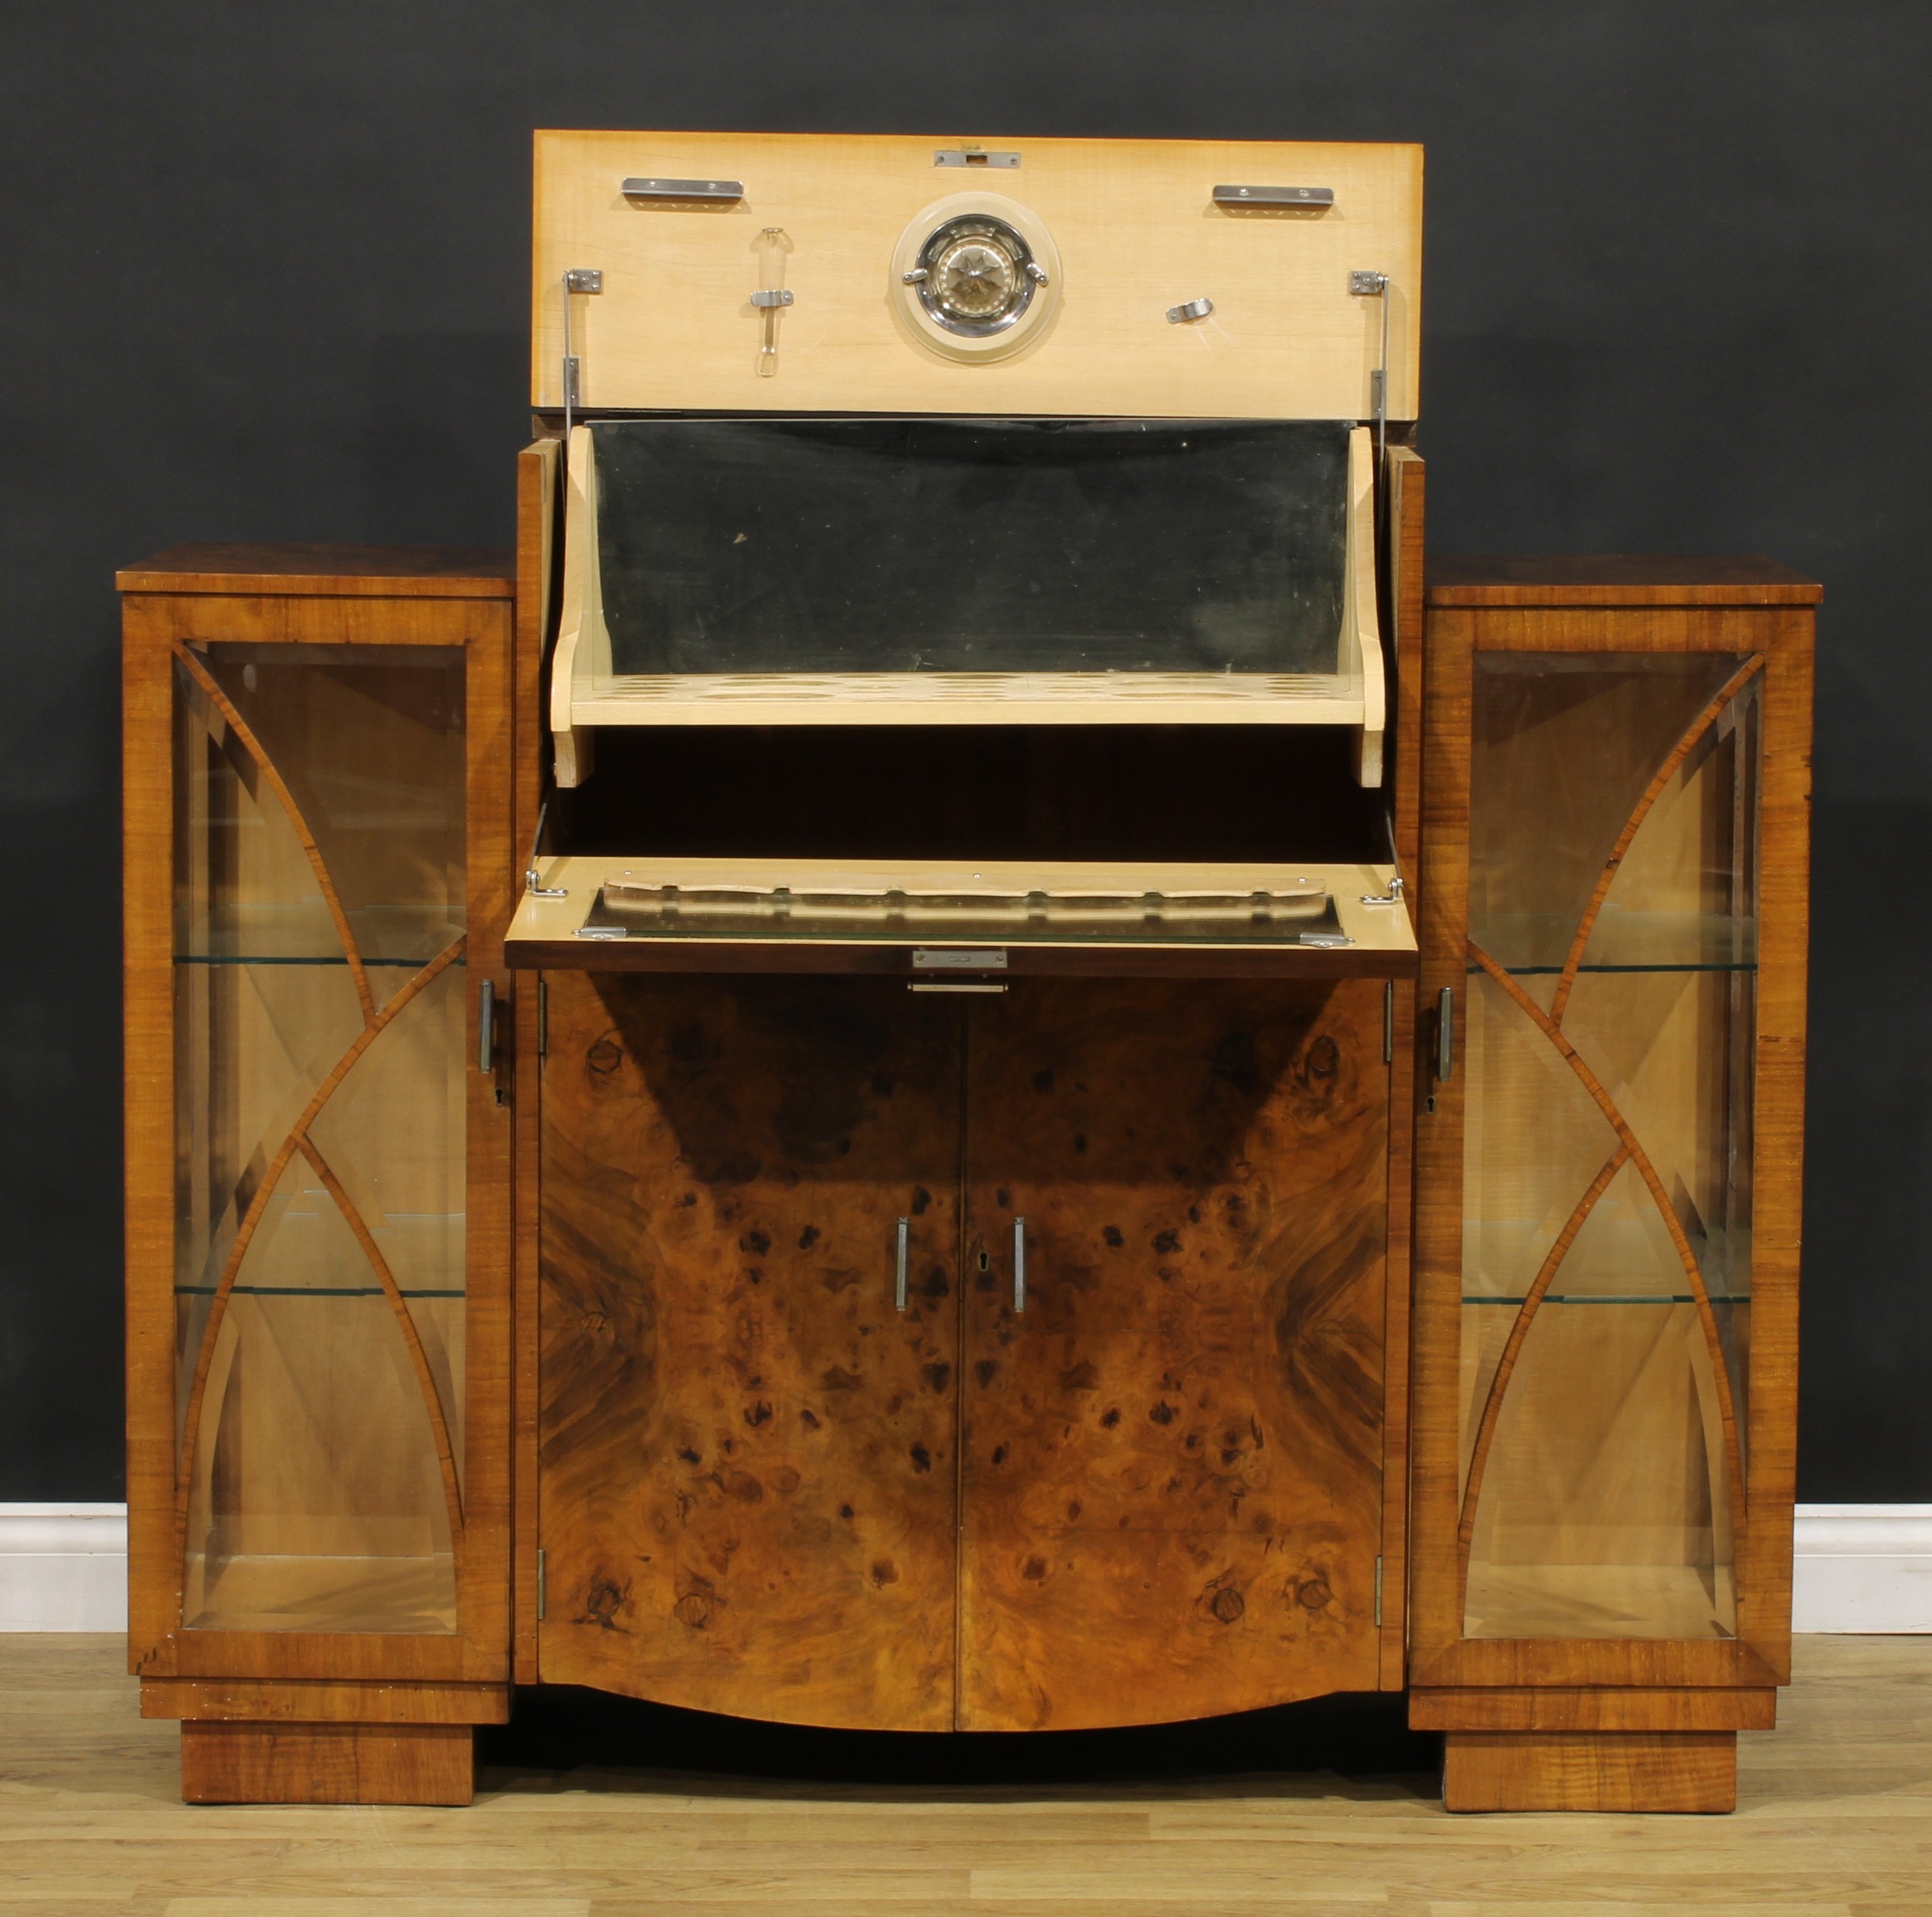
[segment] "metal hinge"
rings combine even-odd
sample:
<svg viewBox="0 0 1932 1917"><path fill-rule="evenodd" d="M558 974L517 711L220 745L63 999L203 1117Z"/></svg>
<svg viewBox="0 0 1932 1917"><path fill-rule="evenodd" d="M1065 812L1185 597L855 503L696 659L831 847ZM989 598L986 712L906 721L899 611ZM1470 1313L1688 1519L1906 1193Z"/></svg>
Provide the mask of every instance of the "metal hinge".
<svg viewBox="0 0 1932 1917"><path fill-rule="evenodd" d="M548 1057L547 982L540 976L536 983L536 1055L539 1061Z"/></svg>
<svg viewBox="0 0 1932 1917"><path fill-rule="evenodd" d="M539 1622L545 1621L546 1612L546 1566L545 1550L539 1547L536 1552L536 1616ZM1378 1622L1379 1617L1379 1562L1378 1559Z"/></svg>
<svg viewBox="0 0 1932 1917"><path fill-rule="evenodd" d="M580 405L579 359L573 351L571 327L571 298L573 295L600 295L604 289L601 269L567 269L562 276L563 298L563 376L565 441L566 450L573 414Z"/></svg>
<svg viewBox="0 0 1932 1917"><path fill-rule="evenodd" d="M541 884L538 864L549 799L547 796L540 805L525 874L526 892L531 896L547 898L563 898L568 896L567 888L547 889Z"/></svg>
<svg viewBox="0 0 1932 1917"><path fill-rule="evenodd" d="M1349 277L1349 291L1354 297L1378 298L1381 301L1379 364L1370 374L1370 410L1376 427L1378 456L1386 457L1390 281L1388 274L1374 270L1351 270Z"/></svg>
<svg viewBox="0 0 1932 1917"><path fill-rule="evenodd" d="M1379 1554L1375 1560L1374 1578L1374 1625L1379 1629L1383 1625L1383 1558Z"/></svg>

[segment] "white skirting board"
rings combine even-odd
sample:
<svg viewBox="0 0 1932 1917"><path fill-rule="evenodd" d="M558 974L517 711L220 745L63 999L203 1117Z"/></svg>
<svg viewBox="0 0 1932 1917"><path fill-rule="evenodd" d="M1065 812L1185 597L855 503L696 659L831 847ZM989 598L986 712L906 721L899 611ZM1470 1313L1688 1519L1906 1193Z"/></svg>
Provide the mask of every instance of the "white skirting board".
<svg viewBox="0 0 1932 1917"><path fill-rule="evenodd" d="M1932 1504L1799 1504L1795 1516L1793 1628L1796 1632L1851 1634L1913 1634L1932 1633Z"/></svg>
<svg viewBox="0 0 1932 1917"><path fill-rule="evenodd" d="M127 1517L124 1503L0 1503L0 1631L124 1632L127 1625Z"/></svg>
<svg viewBox="0 0 1932 1917"><path fill-rule="evenodd" d="M1883 1634L1932 1633L1932 1504L1818 1504L1798 1507L1795 1529L1794 1628L1807 1633ZM0 1631L119 1632L126 1629L126 1511L118 1504L0 1503Z"/></svg>

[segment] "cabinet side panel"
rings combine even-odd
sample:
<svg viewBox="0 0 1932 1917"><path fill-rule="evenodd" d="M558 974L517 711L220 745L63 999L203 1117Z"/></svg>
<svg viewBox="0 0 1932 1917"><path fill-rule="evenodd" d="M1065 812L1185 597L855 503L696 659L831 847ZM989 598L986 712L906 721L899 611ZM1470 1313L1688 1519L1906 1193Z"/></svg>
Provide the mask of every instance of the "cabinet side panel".
<svg viewBox="0 0 1932 1917"><path fill-rule="evenodd" d="M1434 608L1428 615L1420 844L1427 876L1420 903L1419 937L1423 957L1414 1047L1417 1183L1412 1347L1410 1649L1412 1674L1429 1653L1454 1644L1461 1634L1457 1587L1458 1361L1461 1333L1463 1073L1455 1068L1454 1040L1461 1033L1467 1000L1464 945L1468 881L1468 795L1474 615ZM1451 1077L1437 1078L1439 1006L1446 990L1454 1003Z"/></svg>
<svg viewBox="0 0 1932 1917"><path fill-rule="evenodd" d="M1388 1298L1386 1337L1386 1429L1382 1595L1383 1639L1381 1681L1386 1688L1400 1688L1405 1679L1408 1619L1411 1338L1414 1275L1417 986L1398 981L1391 1033ZM1396 865L1405 884L1410 914L1419 914L1423 757L1425 461L1410 448L1397 447L1389 455L1389 601L1393 641L1395 696L1393 828Z"/></svg>
<svg viewBox="0 0 1932 1917"><path fill-rule="evenodd" d="M172 989L172 666L165 633L155 632L145 601L130 598L124 604L124 880L128 1459L130 1670L160 1674L173 1670L170 1638L180 1616L179 1550L175 1517L175 1243L174 1030Z"/></svg>
<svg viewBox="0 0 1932 1917"><path fill-rule="evenodd" d="M466 1678L498 1681L507 1674L510 1578L513 1098L519 1062L515 1039L515 998L502 946L514 901L513 792L512 611L509 604L479 601L450 609L467 636L468 752L466 808L469 1020L464 1030L468 1065L467 1379L468 1460L461 1601ZM500 1027L495 1070L483 1071L477 1064L478 997L484 980L492 982Z"/></svg>
<svg viewBox="0 0 1932 1917"><path fill-rule="evenodd" d="M1740 1565L1740 1634L1784 1682L1789 1680L1793 1508L1795 1496L1798 1310L1802 1203L1815 619L1808 610L1763 615L1766 642L1755 1114L1756 1177L1748 1517Z"/></svg>
<svg viewBox="0 0 1932 1917"><path fill-rule="evenodd" d="M515 1057L521 1067L513 1112L514 1307L512 1438L514 1559L513 1641L516 1682L532 1683L537 1677L537 1498L536 1456L540 1049L543 1040L540 979L522 981L515 997ZM535 842L548 759L543 671L551 611L560 442L546 440L526 448L518 457L517 587L512 687L514 754L513 872L519 872Z"/></svg>

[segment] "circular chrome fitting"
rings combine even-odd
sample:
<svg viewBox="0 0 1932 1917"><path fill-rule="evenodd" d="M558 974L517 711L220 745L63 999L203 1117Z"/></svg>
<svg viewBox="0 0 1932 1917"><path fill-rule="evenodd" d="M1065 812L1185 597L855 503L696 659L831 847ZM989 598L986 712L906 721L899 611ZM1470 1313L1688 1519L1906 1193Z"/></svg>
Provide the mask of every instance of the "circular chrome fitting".
<svg viewBox="0 0 1932 1917"><path fill-rule="evenodd" d="M981 362L1008 357L1040 333L1057 304L1060 270L1057 252L1043 223L1028 209L998 195L962 193L930 206L908 225L894 251L893 274L895 308L917 339L950 358Z"/></svg>

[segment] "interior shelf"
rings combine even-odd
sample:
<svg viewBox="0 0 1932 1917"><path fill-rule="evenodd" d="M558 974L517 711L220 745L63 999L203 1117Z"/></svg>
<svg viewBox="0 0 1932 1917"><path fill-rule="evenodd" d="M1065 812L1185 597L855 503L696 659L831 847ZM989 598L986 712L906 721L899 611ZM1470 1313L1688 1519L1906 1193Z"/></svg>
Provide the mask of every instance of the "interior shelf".
<svg viewBox="0 0 1932 1917"><path fill-rule="evenodd" d="M1414 976L1415 935L1390 867L1368 865L1185 865L1111 862L925 862L574 856L541 862L505 939L509 965L587 969L872 971L913 972L1138 972L1147 976Z"/></svg>
<svg viewBox="0 0 1932 1917"><path fill-rule="evenodd" d="M727 561L684 645L665 628L679 617L681 584L664 587L668 600L633 607L634 576L684 578L659 555L619 550L696 495L709 512L727 499L746 525L724 550L760 556L774 538L770 468L722 468L708 445L689 483L679 489L658 473L650 502L629 499L607 526L600 496L652 471L617 438L600 451L597 428L578 426L570 437L561 614L550 680L557 785L572 788L589 776L599 727L1326 725L1355 733L1356 777L1364 787L1380 785L1386 697L1375 573L1374 459L1367 429L1276 423L1276 434L1335 434L1334 579L1321 660L1298 659L1292 630L1315 601L1313 550L1297 550L1281 604L1218 603L1204 579L1180 581L1131 646L1108 631L1105 582L1118 567L1059 551L1041 576L1042 556L981 548L988 535L968 503L930 527L919 516L935 502L844 493L822 506L866 557L825 590L847 625L811 630L800 577L823 543L820 526L769 577ZM1075 593L1050 639L1026 632L1047 575L1070 583ZM633 626L680 670L638 672ZM1280 526L1237 543L1249 560L1287 537ZM1141 542L1192 551L1172 521ZM707 519L689 537L708 551L730 527ZM651 430L715 441L717 432L669 421ZM917 588L884 590L889 568L910 566ZM784 444L761 426L758 448L785 466ZM928 575L948 553L956 570L953 589ZM895 612L883 632L872 629L880 591ZM923 634L917 621L937 611L940 635ZM1237 485L1230 509L1260 510ZM1026 433L1026 421L976 431ZM1207 439L1209 428L1162 427ZM1226 540L1234 529L1217 523L1212 538ZM1028 521L1009 515L1009 537ZM1313 662L1333 669L1277 669Z"/></svg>

